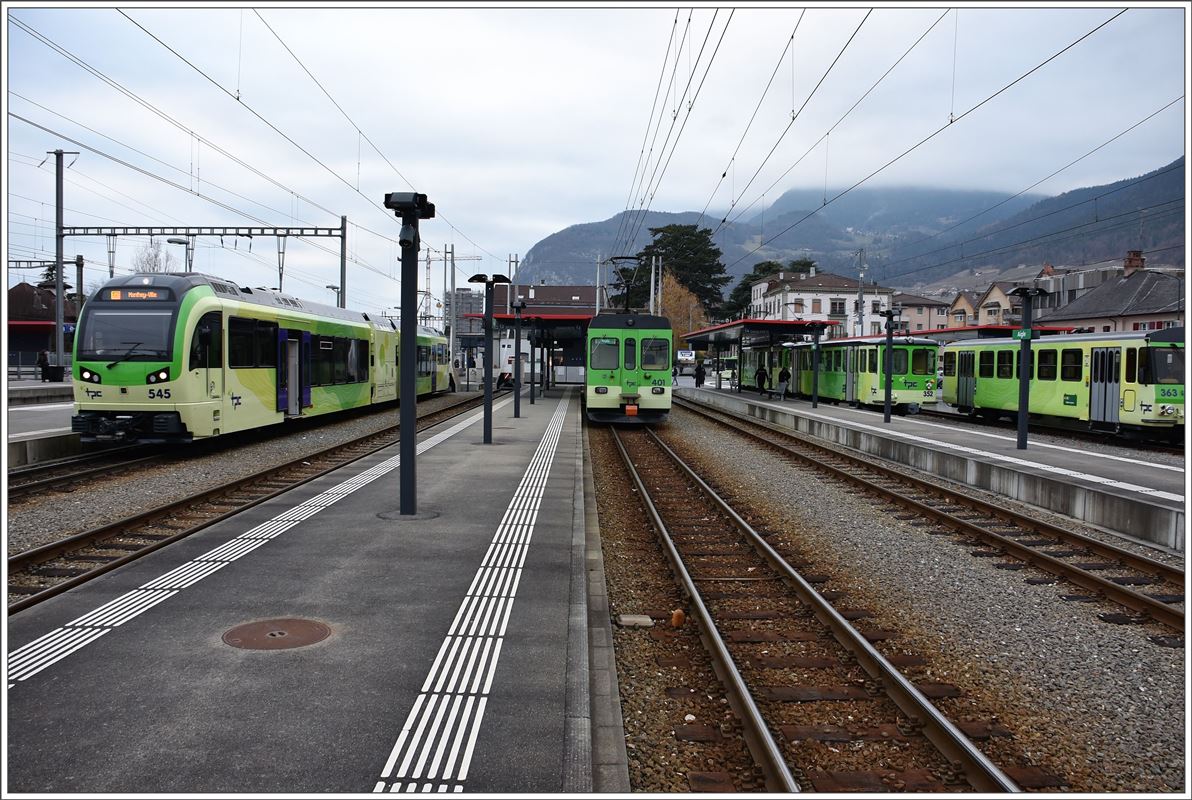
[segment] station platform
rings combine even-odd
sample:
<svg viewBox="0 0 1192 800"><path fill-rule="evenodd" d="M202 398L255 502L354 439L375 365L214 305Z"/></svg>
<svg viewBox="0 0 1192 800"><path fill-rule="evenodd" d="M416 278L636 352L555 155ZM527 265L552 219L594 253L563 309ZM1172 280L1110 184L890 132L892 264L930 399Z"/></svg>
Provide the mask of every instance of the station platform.
<svg viewBox="0 0 1192 800"><path fill-rule="evenodd" d="M585 523L596 518L589 473L586 483L578 392L564 387L521 407L521 419L513 418L512 397L494 403L492 444L483 444L482 411L418 437L416 515L399 515L399 454L396 446L279 496L116 571L9 618L7 790L16 793L361 793L407 791L508 793L625 792L629 789L598 538Z"/></svg>
<svg viewBox="0 0 1192 800"><path fill-rule="evenodd" d="M761 419L816 437L1060 514L1133 540L1173 552L1185 552L1185 469L1147 459L1145 455L1130 457L1105 453L1073 443L1068 446L1042 442L1032 435L1025 450L1017 450L1017 435L999 431L979 431L933 419L892 415L890 423L884 423L882 412L821 401L815 409L807 399L765 400L754 390L678 387L674 394Z"/></svg>

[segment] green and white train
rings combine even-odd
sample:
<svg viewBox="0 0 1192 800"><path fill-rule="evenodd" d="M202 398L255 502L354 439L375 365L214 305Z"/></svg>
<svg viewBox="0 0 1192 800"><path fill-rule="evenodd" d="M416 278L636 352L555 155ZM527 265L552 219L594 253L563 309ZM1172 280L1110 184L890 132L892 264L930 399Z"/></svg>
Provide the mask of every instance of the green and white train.
<svg viewBox="0 0 1192 800"><path fill-rule="evenodd" d="M625 313L601 313L590 321L586 338L585 391L585 407L587 418L595 422L653 423L665 421L671 408L672 356L672 326L665 316Z"/></svg>
<svg viewBox="0 0 1192 800"><path fill-rule="evenodd" d="M1151 331L1050 335L1033 341L1028 369L1030 380L1028 411L1031 418L1045 424L1128 432L1159 431L1182 440L1184 421L1184 331L1183 327ZM992 418L1017 413L1019 393L1018 359L1021 343L1014 338L961 340L941 346L943 401L966 413Z"/></svg>
<svg viewBox="0 0 1192 800"><path fill-rule="evenodd" d="M85 305L76 332L72 367L75 404L72 428L85 441L189 442L398 399L399 330L391 320L345 309L312 303L267 289L240 287L229 281L197 273L153 273L121 277L108 282ZM418 395L454 390L445 337L434 330L419 328L415 353Z"/></svg>

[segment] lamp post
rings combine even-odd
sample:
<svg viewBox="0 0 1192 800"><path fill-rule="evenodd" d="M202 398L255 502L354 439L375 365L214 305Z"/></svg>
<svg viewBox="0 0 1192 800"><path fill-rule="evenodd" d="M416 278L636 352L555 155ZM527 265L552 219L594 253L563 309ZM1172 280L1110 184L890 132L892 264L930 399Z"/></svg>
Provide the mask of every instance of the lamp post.
<svg viewBox="0 0 1192 800"><path fill-rule="evenodd" d="M496 283L509 284L510 280L507 276L499 274L489 275L477 273L468 279L469 283L485 284L484 334L485 338L484 371L484 408L483 443L492 444L492 414L493 392L492 380L493 364L493 288Z"/></svg>
<svg viewBox="0 0 1192 800"><path fill-rule="evenodd" d="M521 364L520 346L521 342L521 315L526 306L526 301L519 299L511 303L511 308L515 316L514 359L514 418L520 418Z"/></svg>
<svg viewBox="0 0 1192 800"><path fill-rule="evenodd" d="M883 371L885 382L884 407L884 423L889 423L891 419L892 389L893 341L894 318L900 316L902 311L901 306L895 306L885 311L879 312L879 315L885 317L886 342L883 363Z"/></svg>
<svg viewBox="0 0 1192 800"><path fill-rule="evenodd" d="M184 238L180 237L168 237L167 242L171 244L185 245L185 259L187 272L193 272L194 236L188 236Z"/></svg>
<svg viewBox="0 0 1192 800"><path fill-rule="evenodd" d="M401 315L403 322L399 335L400 371L399 379L400 417L399 461L400 481L400 516L412 516L416 514L416 475L415 466L417 438L416 434L417 290L418 280L419 220L435 217L435 205L428 202L427 195L418 193L393 192L385 195L384 206L401 218L402 224L399 235L399 244L401 248Z"/></svg>
<svg viewBox="0 0 1192 800"><path fill-rule="evenodd" d="M339 307L340 305L340 293L341 289L340 286L334 285L326 285L325 288L330 289L334 291L336 295L336 306Z"/></svg>
<svg viewBox="0 0 1192 800"><path fill-rule="evenodd" d="M1032 323L1032 312L1033 298L1045 294L1046 290L1036 287L1017 287L1010 292L1010 296L1019 296L1022 300L1022 328L1012 334L1021 340L1018 367L1019 391L1017 421L1017 449L1027 449L1029 407L1029 392L1031 376L1031 340L1033 336Z"/></svg>

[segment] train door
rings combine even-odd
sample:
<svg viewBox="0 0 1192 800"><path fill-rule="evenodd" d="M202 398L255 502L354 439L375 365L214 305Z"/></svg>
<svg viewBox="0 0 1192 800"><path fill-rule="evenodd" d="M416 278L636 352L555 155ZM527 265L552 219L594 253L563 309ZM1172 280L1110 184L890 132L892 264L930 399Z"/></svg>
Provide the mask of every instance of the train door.
<svg viewBox="0 0 1192 800"><path fill-rule="evenodd" d="M622 395L639 395L640 375L638 368L638 341L627 334L623 340L622 377Z"/></svg>
<svg viewBox="0 0 1192 800"><path fill-rule="evenodd" d="M189 366L191 370L202 370L202 380L205 386L205 395L208 400L220 400L224 390L223 357L222 312L215 311L204 314L197 325L194 339L194 343Z"/></svg>
<svg viewBox="0 0 1192 800"><path fill-rule="evenodd" d="M295 337L304 334L300 331L278 328L277 387L277 399L276 410L284 412L286 416L300 416L303 403L303 390L309 393L309 379L303 380L301 339Z"/></svg>
<svg viewBox="0 0 1192 800"><path fill-rule="evenodd" d="M1091 355L1089 418L1091 422L1096 422L1117 425L1119 421L1121 362L1121 348L1092 348Z"/></svg>
<svg viewBox="0 0 1192 800"><path fill-rule="evenodd" d="M856 347L849 347L844 350L845 366L846 400L851 405L856 405L857 401L857 371L860 353L860 348Z"/></svg>
<svg viewBox="0 0 1192 800"><path fill-rule="evenodd" d="M975 353L971 351L962 351L957 353L956 380L956 402L959 407L970 409L974 407L975 389Z"/></svg>

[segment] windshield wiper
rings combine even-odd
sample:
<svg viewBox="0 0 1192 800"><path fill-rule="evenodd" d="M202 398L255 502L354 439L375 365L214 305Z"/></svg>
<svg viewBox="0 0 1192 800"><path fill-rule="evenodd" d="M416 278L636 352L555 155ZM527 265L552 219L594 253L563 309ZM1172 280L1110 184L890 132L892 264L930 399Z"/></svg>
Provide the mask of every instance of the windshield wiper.
<svg viewBox="0 0 1192 800"><path fill-rule="evenodd" d="M136 342L124 354L115 360L107 364L107 367L110 368L119 363L129 358L137 348L141 346L144 342ZM127 342L122 342L122 344L127 344Z"/></svg>

